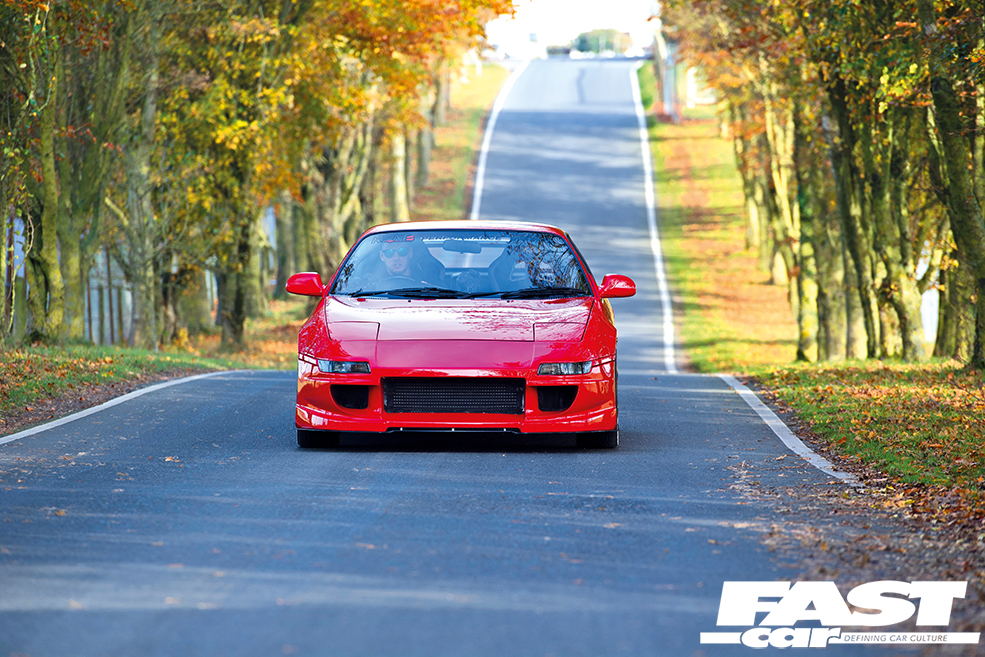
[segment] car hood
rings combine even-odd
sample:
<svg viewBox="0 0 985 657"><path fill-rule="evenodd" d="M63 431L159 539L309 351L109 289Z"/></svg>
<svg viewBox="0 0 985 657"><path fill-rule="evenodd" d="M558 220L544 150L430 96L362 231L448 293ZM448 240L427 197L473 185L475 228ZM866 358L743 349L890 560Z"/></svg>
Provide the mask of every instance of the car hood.
<svg viewBox="0 0 985 657"><path fill-rule="evenodd" d="M544 300L455 299L451 300L361 299L349 297L330 297L326 300L325 311L330 334L337 340L376 339L383 341L418 340L581 341L594 300L590 298Z"/></svg>

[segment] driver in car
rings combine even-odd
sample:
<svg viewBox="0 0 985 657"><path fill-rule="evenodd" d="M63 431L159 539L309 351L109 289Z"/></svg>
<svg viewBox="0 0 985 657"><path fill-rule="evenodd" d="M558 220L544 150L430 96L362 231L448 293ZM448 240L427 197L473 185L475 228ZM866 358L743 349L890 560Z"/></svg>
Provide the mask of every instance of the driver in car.
<svg viewBox="0 0 985 657"><path fill-rule="evenodd" d="M422 280L421 267L412 262L413 254L413 247L408 244L398 246L393 244L384 244L380 251L380 258L384 264L386 269L385 277L406 277L418 281Z"/></svg>

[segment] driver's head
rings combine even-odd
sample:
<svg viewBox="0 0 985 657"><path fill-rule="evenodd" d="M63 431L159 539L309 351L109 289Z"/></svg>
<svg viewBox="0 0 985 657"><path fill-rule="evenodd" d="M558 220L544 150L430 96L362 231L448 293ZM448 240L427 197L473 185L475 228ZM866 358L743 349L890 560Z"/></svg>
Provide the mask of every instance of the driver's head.
<svg viewBox="0 0 985 657"><path fill-rule="evenodd" d="M410 265L413 254L413 248L409 245L384 244L380 252L380 257L386 267L388 274L393 275L401 275L405 276L409 275Z"/></svg>

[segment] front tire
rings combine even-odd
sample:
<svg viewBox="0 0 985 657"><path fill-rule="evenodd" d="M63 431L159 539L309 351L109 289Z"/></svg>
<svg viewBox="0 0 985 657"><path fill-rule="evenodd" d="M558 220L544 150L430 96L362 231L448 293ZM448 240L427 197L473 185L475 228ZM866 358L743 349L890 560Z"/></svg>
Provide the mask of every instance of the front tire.
<svg viewBox="0 0 985 657"><path fill-rule="evenodd" d="M297 440L299 448L318 448L337 447L339 444L339 436L337 432L309 430L299 428L297 431Z"/></svg>
<svg viewBox="0 0 985 657"><path fill-rule="evenodd" d="M577 436L577 446L580 448L593 449L616 449L619 445L618 410L618 369L617 360L614 359L614 396L617 418L616 428L610 431L583 433Z"/></svg>

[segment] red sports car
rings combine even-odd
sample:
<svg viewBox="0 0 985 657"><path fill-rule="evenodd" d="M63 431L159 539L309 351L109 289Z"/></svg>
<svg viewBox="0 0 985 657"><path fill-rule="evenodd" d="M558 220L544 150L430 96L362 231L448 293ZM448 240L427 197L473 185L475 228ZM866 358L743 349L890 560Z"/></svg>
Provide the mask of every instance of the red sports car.
<svg viewBox="0 0 985 657"><path fill-rule="evenodd" d="M350 250L328 285L323 286L318 273L297 273L287 282L287 291L322 299L299 333L296 421L298 444L302 447L337 446L341 432L465 431L569 434L579 447L612 448L618 446L616 330L608 298L632 296L637 288L629 277L608 274L598 286L581 254L564 232L554 227L522 223L458 221L388 224L367 230Z"/></svg>

